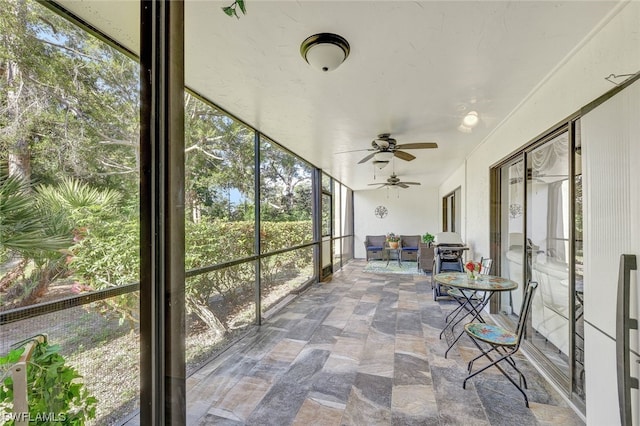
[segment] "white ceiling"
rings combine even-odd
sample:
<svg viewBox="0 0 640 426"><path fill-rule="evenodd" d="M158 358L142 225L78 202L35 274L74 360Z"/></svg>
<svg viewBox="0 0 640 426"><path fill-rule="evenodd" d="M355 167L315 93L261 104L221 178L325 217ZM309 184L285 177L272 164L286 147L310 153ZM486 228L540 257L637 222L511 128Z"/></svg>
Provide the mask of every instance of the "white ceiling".
<svg viewBox="0 0 640 426"><path fill-rule="evenodd" d="M394 171L403 179L436 186L461 165L465 158L549 73L575 49L616 5L618 1L278 1L245 0L247 14L239 19L227 17L220 9L233 1L199 1L187 0L185 8L185 69L187 86L358 191L374 181L372 163L356 164L367 152L335 154L343 151L369 148L377 134L390 131L400 144L435 141L440 147L435 150L410 150L417 158L410 162L397 159L378 175L377 181ZM138 53L139 6L137 1L66 0L57 2L133 51ZM325 74L310 67L300 56L300 43L310 35L322 32L333 32L349 40L351 55L337 70ZM470 134L457 130L466 111L477 110L482 121Z"/></svg>

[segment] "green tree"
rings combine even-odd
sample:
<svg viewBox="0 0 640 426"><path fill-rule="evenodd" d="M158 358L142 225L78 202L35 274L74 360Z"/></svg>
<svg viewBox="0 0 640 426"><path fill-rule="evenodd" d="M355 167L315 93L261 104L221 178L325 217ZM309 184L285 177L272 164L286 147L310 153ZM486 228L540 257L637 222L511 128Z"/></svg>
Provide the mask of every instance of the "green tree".
<svg viewBox="0 0 640 426"><path fill-rule="evenodd" d="M244 214L238 214L230 200L230 193L240 193L244 199L253 201L254 165L253 131L187 92L185 98L185 137L186 203L191 212L191 220L196 221L202 216L236 220L244 218Z"/></svg>
<svg viewBox="0 0 640 426"><path fill-rule="evenodd" d="M139 91L137 64L126 56L34 2L19 0L7 0L0 11L0 69L4 78L0 82L0 147L7 154L0 159L8 165L10 174L46 182L54 182L62 175L80 177L101 186L123 186L129 190L137 186L138 138L139 130L138 119Z"/></svg>

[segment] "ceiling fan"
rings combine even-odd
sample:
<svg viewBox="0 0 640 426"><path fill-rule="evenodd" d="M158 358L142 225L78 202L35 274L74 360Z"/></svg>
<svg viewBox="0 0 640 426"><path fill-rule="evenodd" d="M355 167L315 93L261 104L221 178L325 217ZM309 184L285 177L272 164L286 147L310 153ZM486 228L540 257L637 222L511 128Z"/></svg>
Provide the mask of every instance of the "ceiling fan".
<svg viewBox="0 0 640 426"><path fill-rule="evenodd" d="M388 133L379 134L376 139L371 142L372 148L357 151L373 151L372 153L366 156L357 163L360 164L367 162L374 157L376 161L389 162L394 156L406 161L410 161L416 158L415 156L402 150L413 149L432 149L438 147L437 143L431 142L418 143L398 144L396 140Z"/></svg>
<svg viewBox="0 0 640 426"><path fill-rule="evenodd" d="M403 188L409 188L409 185L422 185L417 182L402 182L393 172L387 180L387 182L381 183L372 183L367 185L371 186L376 185L380 188L387 186L388 187L395 187L395 186Z"/></svg>

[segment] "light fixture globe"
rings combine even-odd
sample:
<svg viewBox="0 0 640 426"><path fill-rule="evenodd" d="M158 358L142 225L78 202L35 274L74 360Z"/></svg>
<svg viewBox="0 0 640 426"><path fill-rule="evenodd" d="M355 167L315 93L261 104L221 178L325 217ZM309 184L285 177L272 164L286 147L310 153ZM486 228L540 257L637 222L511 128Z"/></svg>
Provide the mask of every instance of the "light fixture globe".
<svg viewBox="0 0 640 426"><path fill-rule="evenodd" d="M380 151L375 153L374 157L376 161L384 161L388 162L392 160L394 156L394 153L390 151Z"/></svg>
<svg viewBox="0 0 640 426"><path fill-rule="evenodd" d="M463 119L463 125L469 128L473 128L477 125L479 121L479 117L477 112L475 111L470 111Z"/></svg>
<svg viewBox="0 0 640 426"><path fill-rule="evenodd" d="M375 160L374 159L373 164L377 169L381 170L389 164L389 161L383 161Z"/></svg>
<svg viewBox="0 0 640 426"><path fill-rule="evenodd" d="M324 72L332 71L342 64L349 54L350 50L349 43L342 37L338 35L330 33L320 33L308 37L301 45L300 50L301 54L305 61L315 68Z"/></svg>

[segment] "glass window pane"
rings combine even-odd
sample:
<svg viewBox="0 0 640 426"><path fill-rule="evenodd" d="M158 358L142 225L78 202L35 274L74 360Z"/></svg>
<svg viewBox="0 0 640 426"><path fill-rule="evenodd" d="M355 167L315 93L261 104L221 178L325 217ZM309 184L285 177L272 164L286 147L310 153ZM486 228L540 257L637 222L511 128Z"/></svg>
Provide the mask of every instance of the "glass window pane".
<svg viewBox="0 0 640 426"><path fill-rule="evenodd" d="M292 292L309 282L314 277L313 256L313 247L306 247L304 248L262 258L261 269L261 299L262 317L269 317L269 310L288 297L292 296Z"/></svg>
<svg viewBox="0 0 640 426"><path fill-rule="evenodd" d="M325 192L330 193L331 191L331 177L325 173L323 173L322 176L322 191Z"/></svg>
<svg viewBox="0 0 640 426"><path fill-rule="evenodd" d="M138 316L139 312L137 308L140 293L136 291L100 301L2 325L2 332L0 336L0 356L6 355L14 344L25 340L40 334L46 334L49 346L60 345L59 354L63 356L66 365L75 369L82 377L78 382L82 383L89 395L94 397L98 400L95 419L87 424L119 424L139 408L140 342ZM121 305L124 301L131 302L135 309L130 311L133 317L122 320L116 315L104 315L105 307ZM28 398L37 398L38 393L34 392Z"/></svg>
<svg viewBox="0 0 640 426"><path fill-rule="evenodd" d="M501 177L501 239L501 274L518 283L518 288L510 292L501 293L501 312L518 317L520 313L520 309L524 292L524 286L525 280L523 279L525 255L524 244L524 200L525 188L524 161L520 160L514 164L503 166L500 171ZM515 324L518 319L514 319Z"/></svg>
<svg viewBox="0 0 640 426"><path fill-rule="evenodd" d="M530 341L544 353L568 376L569 328L569 294L568 281L569 227L571 223L569 213L568 132L564 132L548 142L533 150L527 157L527 245L530 252L531 279L540 284L532 302L531 325L535 332L529 334Z"/></svg>
<svg viewBox="0 0 640 426"><path fill-rule="evenodd" d="M252 261L186 278L186 302L187 314L186 327L187 331L185 356L188 371L194 371L210 358L224 348L249 326L255 323L256 314L255 299L256 290L255 279L255 262Z"/></svg>
<svg viewBox="0 0 640 426"><path fill-rule="evenodd" d="M352 197L352 191L345 186L341 186L341 214L343 227L342 235L353 235Z"/></svg>
<svg viewBox="0 0 640 426"><path fill-rule="evenodd" d="M353 259L354 258L353 247L353 238L355 237L350 236L348 237L344 237L342 241L342 258L343 264L348 261Z"/></svg>
<svg viewBox="0 0 640 426"><path fill-rule="evenodd" d="M0 186L2 237L0 241L0 279L3 289L0 299L0 309L5 311L139 282L139 216L140 100L139 63L33 0L3 2L0 23L3 38L1 59L4 79L0 83L1 124L0 149ZM60 345L60 353L69 365L77 369L88 392L98 399L95 424L111 424L135 410L139 403L139 292L128 293L99 302L2 325L0 337L0 356L4 356L11 345L40 333L48 333L50 345Z"/></svg>
<svg viewBox="0 0 640 426"><path fill-rule="evenodd" d="M341 193L340 188L341 186L338 182L334 181L333 189L333 237L338 237L342 235L342 230L341 223L342 225L341 206Z"/></svg>
<svg viewBox="0 0 640 426"><path fill-rule="evenodd" d="M254 175L254 134L252 130L190 94L185 93L185 192L187 269L222 263L254 254Z"/></svg>
<svg viewBox="0 0 640 426"><path fill-rule="evenodd" d="M584 270L583 233L584 226L583 205L583 190L582 169L581 142L580 121L577 121L575 127L574 174L575 196L574 206L575 216L574 241L575 247L575 285L574 292L575 304L574 353L575 357L574 370L574 390L583 400L586 396L585 381L584 354L584 308L583 304L584 296L584 280L583 276Z"/></svg>
<svg viewBox="0 0 640 426"><path fill-rule="evenodd" d="M322 268L324 269L331 266L332 265L331 248L331 241L330 237L323 237L322 242Z"/></svg>
<svg viewBox="0 0 640 426"><path fill-rule="evenodd" d="M261 203L261 249L262 253L311 242L313 238L312 217L312 168L307 164L267 139L262 138L260 144L261 185L260 189Z"/></svg>
<svg viewBox="0 0 640 426"><path fill-rule="evenodd" d="M341 255L342 257L341 250L341 243L342 239L338 238L333 240L333 272L334 272L338 271L341 267Z"/></svg>

